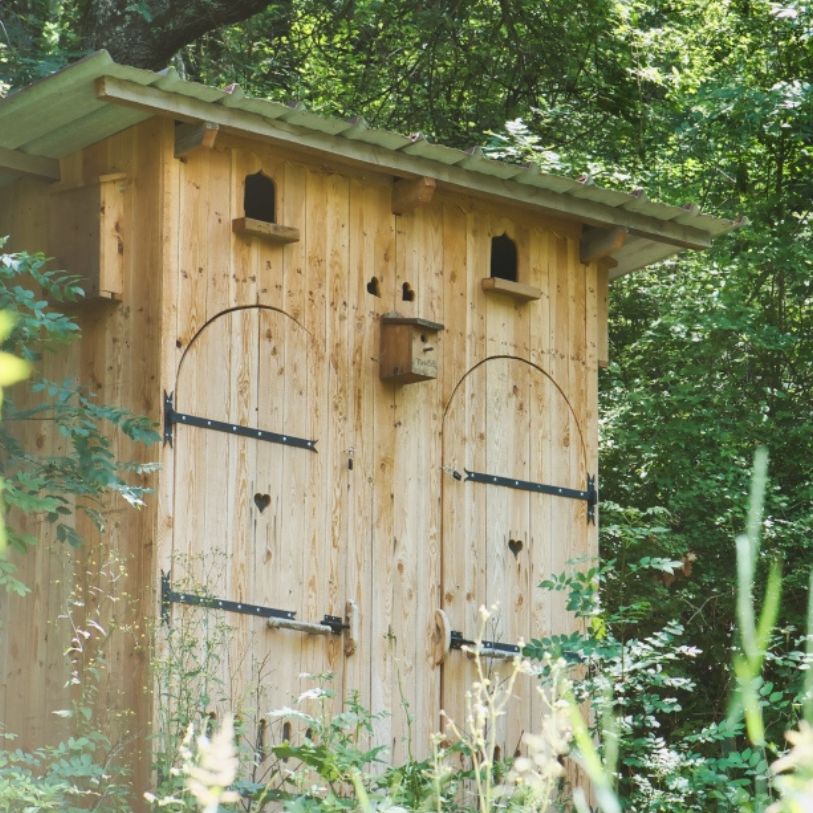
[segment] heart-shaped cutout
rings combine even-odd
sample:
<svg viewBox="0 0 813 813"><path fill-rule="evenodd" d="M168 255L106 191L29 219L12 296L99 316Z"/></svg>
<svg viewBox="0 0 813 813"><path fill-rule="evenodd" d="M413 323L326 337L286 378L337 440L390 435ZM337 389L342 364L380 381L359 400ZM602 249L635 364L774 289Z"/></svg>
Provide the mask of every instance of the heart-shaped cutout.
<svg viewBox="0 0 813 813"><path fill-rule="evenodd" d="M267 508L271 501L270 495L266 494L256 493L253 498L255 504L261 513Z"/></svg>
<svg viewBox="0 0 813 813"><path fill-rule="evenodd" d="M509 539L508 544L509 549L516 558L524 546L522 540L516 539Z"/></svg>

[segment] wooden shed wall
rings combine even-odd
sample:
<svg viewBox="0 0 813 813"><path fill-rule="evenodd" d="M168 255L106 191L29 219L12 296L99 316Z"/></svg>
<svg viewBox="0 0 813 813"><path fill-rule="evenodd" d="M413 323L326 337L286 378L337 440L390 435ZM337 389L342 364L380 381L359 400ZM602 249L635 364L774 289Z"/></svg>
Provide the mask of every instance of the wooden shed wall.
<svg viewBox="0 0 813 813"><path fill-rule="evenodd" d="M236 138L220 138L213 150L200 149L173 165L166 212L173 212L178 274L165 273L165 324L176 327L164 340L166 388L178 390L178 410L283 431L267 422L289 419L273 399L297 400L313 412L305 426L318 440L318 455L286 448L264 462L262 445L177 426L175 448L165 453L162 492L161 565L227 598L297 610L298 617L316 621L326 612L342 616L346 599L357 603L362 624L356 653L345 657L340 642L266 630L261 620L231 615L226 673L246 672L244 679L228 683L234 701L262 673L268 707L285 704L314 682L300 679L300 672L334 672L333 689L340 696L354 690L372 710L392 713L378 724L379 740L404 756L409 708L415 752L424 754L430 733L440 727L439 708L456 702L441 690L471 677L453 652L443 670L432 663L433 611L444 605L443 494L452 476L444 467L444 419L475 422L486 415L448 410L456 389L470 401L487 398L473 383L486 372L466 375L489 357L513 357L543 371L562 391L540 432L585 460L550 476L582 489L584 482L568 482L576 470L596 472L597 271L578 262L579 225L541 219L528 212L441 190L430 204L398 217L391 213L391 178ZM402 387L379 381L379 317L392 311L439 322L439 378ZM551 548L543 557L552 570L564 570L569 559L596 551L595 526L586 524L584 504L542 497L551 505L541 517L556 533L537 527L537 545ZM231 220L242 217L244 177L262 170L277 187L277 222L300 229L300 241L281 247L232 233ZM518 242L521 281L541 289L541 299L527 304L482 292L480 282L489 275L490 238L505 231ZM462 503L469 528L519 513L516 524L529 524L527 504L499 504L487 518L489 496ZM547 596L535 634L567 630L571 624L559 599ZM500 596L496 583L483 596L467 595L466 635L476 634L477 606ZM183 560L204 561L207 551L228 561L221 569L184 570ZM508 422L489 437L496 448L530 440L514 435ZM206 480L225 461L231 483ZM271 506L259 512L251 497L271 492ZM527 725L518 719L505 737L515 741ZM256 344L251 319L268 328ZM446 426L446 435L467 434L466 426ZM516 450L527 473L530 448ZM411 302L401 298L405 282L416 294ZM367 291L374 276L381 296ZM482 505L480 517L471 516L470 506ZM445 556L445 568L455 567L455 556ZM202 611L175 609L177 616ZM252 314L255 304L271 310ZM532 591L530 570L522 575ZM306 332L295 340L296 324Z"/></svg>
<svg viewBox="0 0 813 813"><path fill-rule="evenodd" d="M231 136L175 160L172 121L155 119L63 161L63 180L90 183L102 173L126 173L122 222L124 288L121 303L82 308L84 340L58 363L60 376L76 374L102 399L159 418L163 390L175 393L177 409L278 431L301 432L318 440L316 454L176 425L174 444L155 451L164 467L142 512L115 509L112 533L73 560L62 548L43 545L23 563L35 594L24 601L2 598L6 684L4 721L9 729L24 729L35 743L52 727L59 646L46 636L45 619L55 616L76 570L110 547L127 558L128 620L157 617L160 570L221 597L295 610L304 621L343 614L346 600L357 604L361 625L355 654L345 655L340 640L267 629L260 620L230 614L222 620L223 651L219 656L224 698L266 711L314 684L299 674L332 671L338 698L356 690L363 705L391 714L377 722L377 741L391 746L396 760L405 756L409 713L414 754L425 754L442 705L459 714L459 687L472 676L461 653L451 653L442 667L433 663L434 610L445 607L466 636L476 634L477 606L534 584L578 555L597 553L597 537L581 502L485 493L482 485L454 481L451 471L473 448L483 462L518 460L518 472L583 489L582 473L597 471L598 270L578 261L580 226L445 190L409 214L391 214L391 177ZM437 338L438 378L400 387L379 380L380 317L393 311L445 324ZM277 186L277 222L300 229L300 241L281 247L232 233L232 219L242 217L244 177L262 169ZM41 235L48 232L45 185L29 184L0 201L0 230L14 234L14 247L42 248ZM490 238L505 231L518 242L521 281L542 290L541 299L524 304L482 291L480 282L489 275ZM154 714L143 691L149 680L138 632L117 638L113 662L125 703L143 728ZM530 620L515 605L501 610L506 635L531 623L534 635L567 630L572 624L557 596L533 599ZM205 631L215 612L175 606L171 623ZM563 449L554 472L539 469L543 446ZM516 717L506 728L505 743L515 743L527 722ZM525 548L512 558L503 543L517 530ZM492 556L489 538L501 538L488 567L480 559ZM412 302L401 298L405 283L415 292ZM367 291L375 276L381 296ZM121 443L123 454L145 454ZM261 511L254 497L271 500Z"/></svg>
<svg viewBox="0 0 813 813"><path fill-rule="evenodd" d="M57 740L71 724L52 714L68 706L72 696L65 687L70 673L65 654L73 633L66 611L80 627L98 611L103 626L114 633L100 650L94 639L86 642L82 663L95 653L104 653L107 662L97 704L99 725L115 741L125 738L130 749L144 747L145 726L150 716L148 642L152 616L153 544L157 500L152 495L143 509L137 511L118 498L106 504L108 526L101 538L80 514L80 529L91 543L77 551L56 542L48 525L33 529L40 542L25 556L15 556L21 577L32 589L24 599L0 593L0 661L4 691L0 692L0 718L5 729L21 736L15 744L28 747ZM74 377L102 403L128 406L134 413L160 417L160 304L162 163L173 142L172 127L156 120L131 129L62 161L62 189L95 186L101 174L124 173L119 185L121 207L113 220L107 218L108 236L119 244L124 286L120 304L84 302L71 310L81 325L82 339L67 350L48 356L40 373L58 381ZM43 251L58 258L69 248L74 272L94 263L98 248L78 240L72 247L53 239L75 197L38 182L21 182L0 194L0 233L12 235L9 248ZM65 444L45 422L33 421L20 429L24 440L34 448L58 452ZM137 446L116 436L112 447L121 460L156 461L157 449ZM148 763L139 752L131 754L137 782L146 787ZM24 399L24 383L16 387L12 397ZM73 599L84 602L84 607L68 604Z"/></svg>

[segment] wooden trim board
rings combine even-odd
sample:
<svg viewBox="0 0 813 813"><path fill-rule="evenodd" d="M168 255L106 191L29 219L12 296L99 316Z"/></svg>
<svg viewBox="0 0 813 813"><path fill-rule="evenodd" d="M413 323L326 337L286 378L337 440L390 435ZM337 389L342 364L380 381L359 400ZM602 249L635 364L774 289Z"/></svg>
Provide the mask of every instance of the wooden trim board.
<svg viewBox="0 0 813 813"><path fill-rule="evenodd" d="M283 244L296 242L300 241L300 232L298 228L268 222L251 218L243 217L232 220L232 231L240 236L257 237L270 243Z"/></svg>
<svg viewBox="0 0 813 813"><path fill-rule="evenodd" d="M499 294L509 296L521 302L527 302L540 299L542 295L542 291L538 288L522 283L495 277L488 277L481 280L481 288L487 294Z"/></svg>
<svg viewBox="0 0 813 813"><path fill-rule="evenodd" d="M60 170L59 161L55 159L27 154L21 151L0 147L0 168L8 169L30 175L58 181L60 177Z"/></svg>

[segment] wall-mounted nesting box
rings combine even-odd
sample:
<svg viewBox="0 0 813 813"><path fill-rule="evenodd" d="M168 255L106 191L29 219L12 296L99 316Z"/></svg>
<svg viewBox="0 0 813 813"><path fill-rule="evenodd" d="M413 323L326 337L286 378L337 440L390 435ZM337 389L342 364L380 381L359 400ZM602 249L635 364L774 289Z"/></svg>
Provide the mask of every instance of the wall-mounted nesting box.
<svg viewBox="0 0 813 813"><path fill-rule="evenodd" d="M439 350L438 333L444 329L442 324L417 317L407 317L394 313L382 314L380 321L380 379L399 384L413 383L437 378Z"/></svg>
<svg viewBox="0 0 813 813"><path fill-rule="evenodd" d="M77 184L54 184L50 189L47 245L53 248L55 260L61 267L69 268L81 277L83 289L89 300L105 299L116 300L120 298L123 290L124 247L121 231L123 222L127 179L125 173L106 173L98 176L92 182Z"/></svg>
<svg viewBox="0 0 813 813"><path fill-rule="evenodd" d="M480 605L500 605L487 631L490 657L510 655L517 641L573 629L561 598L542 594L536 584L577 557L597 553L597 370L606 356L606 288L608 279L688 248L702 248L731 225L687 209L672 207L366 127L187 83L176 77L117 66L102 52L0 103L0 229L16 248L43 249L95 282L94 293L116 302L81 306L84 335L80 347L54 363L60 379L74 374L102 399L151 415L163 427L165 445L144 452L117 441L117 452L162 461L146 508L137 513L113 504L109 530L74 558L45 541L22 565L37 598L3 600L3 725L39 743L53 730L53 710L65 704L59 650L45 619L57 616L78 571L111 550L125 562L110 684L103 693L108 708L132 708L132 724L142 733L163 708L143 687L153 685L146 647L131 645L145 629L154 629L159 648L176 629L218 635L214 705L240 708L244 720L298 696L308 674L331 673L337 705L353 691L372 710L391 712L376 722L378 739L404 756L408 706L415 754L425 754L443 708L459 719L473 666L458 648L478 633ZM534 730L538 710L531 687L519 687L515 710L500 723L504 753L513 753L523 731ZM40 424L25 431L31 443L43 432Z"/></svg>

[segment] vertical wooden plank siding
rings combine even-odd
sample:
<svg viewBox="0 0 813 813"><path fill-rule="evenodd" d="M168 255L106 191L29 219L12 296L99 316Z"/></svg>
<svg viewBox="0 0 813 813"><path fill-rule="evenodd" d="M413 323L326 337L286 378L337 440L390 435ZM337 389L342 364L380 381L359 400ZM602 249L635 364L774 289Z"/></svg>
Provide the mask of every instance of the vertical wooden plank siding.
<svg viewBox="0 0 813 813"><path fill-rule="evenodd" d="M279 309L286 318L274 318L275 327L261 331L259 408L278 430L318 440L316 456L322 457L326 438L313 415L307 414L307 403L295 394L311 384L307 377L317 372L311 368L323 351L324 337L312 333L304 315L309 288L325 271L314 256L324 252L324 178L297 164L282 162L276 175L278 212L282 222L301 228L301 241L284 247L265 245L252 239L252 249L265 255L260 263L263 285L257 301ZM300 449L269 446L261 452L267 474L258 473L258 492L269 495L272 505L256 521L266 527L265 545L270 552L260 572L262 584L258 584L261 605L297 610L297 618L309 621L307 567L312 544L309 529L319 527L303 515L313 507L313 494L306 479L312 460L302 457L314 455ZM310 644L305 637L285 630L267 631L263 635L269 656L268 682L276 688L267 709L290 705L303 689L312 688L312 681L299 676L311 671L302 649ZM260 170L270 175L278 159L252 145L253 173ZM306 727L292 720L291 740L300 743ZM233 179L242 196L244 177ZM307 348L309 359L295 358ZM292 477L288 477L288 467L293 466ZM235 155L246 151L235 149Z"/></svg>
<svg viewBox="0 0 813 813"><path fill-rule="evenodd" d="M328 441L320 454L324 454L324 468L321 489L315 496L317 503L326 502L320 534L328 552L329 570L324 574L324 562L316 562L316 568L322 580L321 588L328 600L321 610L344 618L348 594L346 561L348 533L347 462L352 435L348 432L350 391L348 332L349 300L351 215L350 210L351 180L339 175L330 177L329 193L333 201L328 226L329 250L323 313L326 327L326 363L321 366L326 374L324 407L321 433ZM334 709L341 709L345 687L345 671L348 660L342 638L332 636L321 644L327 645L329 669L335 676Z"/></svg>
<svg viewBox="0 0 813 813"><path fill-rule="evenodd" d="M569 335L570 339L569 368L570 383L569 390L572 409L570 416L570 438L571 479L585 489L587 473L587 449L585 435L587 428L587 377L586 373L587 347L587 268L580 262L578 241L569 238L567 248L569 287ZM587 553L587 535L585 531L585 514L584 505L575 501L570 501L571 512L570 529L570 560L585 560ZM570 627L573 622L569 617L565 622Z"/></svg>
<svg viewBox="0 0 813 813"><path fill-rule="evenodd" d="M560 459L551 458L548 476L555 485L558 481L568 483L573 481L573 473L570 466L569 453L573 439L571 435L571 417L568 405L572 397L569 358L571 350L570 329L570 277L568 265L567 236L555 234L551 246L550 284L551 290L550 331L551 360L549 370L552 379L564 394L564 398L553 398L549 408L551 448L562 450ZM572 507L567 500L552 499L551 504L551 525L550 530L551 548L550 567L552 575L564 572L571 557L568 547L570 539L570 523ZM551 606L550 627L551 634L558 634L564 631L563 621L566 616L566 598L559 591L548 593L547 599Z"/></svg>
<svg viewBox="0 0 813 813"><path fill-rule="evenodd" d="M382 292L392 291L395 279L395 217L390 213L390 184L370 184L358 178L351 188L351 200L361 226L360 230L351 228L350 243L351 257L350 272L354 319L349 349L353 362L353 493L351 533L348 543L355 552L354 560L367 568L347 577L357 585L349 597L357 603L361 618L361 640L347 672L347 687L358 688L361 697L375 713L391 709L393 681L392 578L392 503L394 496L388 486L392 481L394 436L389 427L393 419L393 389L379 380L378 374L379 322L381 314L393 309L393 294L378 297L369 292L367 286L373 275L379 280ZM391 747L393 718L384 714L374 722L374 741ZM362 676L358 685L350 681L351 671Z"/></svg>
<svg viewBox="0 0 813 813"><path fill-rule="evenodd" d="M153 611L151 585L154 546L152 539L157 504L151 501L141 513L128 509L120 499L109 499L103 507L109 511L107 527L101 536L83 519L77 525L89 542L75 553L56 543L49 528L33 528L39 543L25 561L20 575L33 586L32 595L21 600L0 598L0 619L8 672L4 693L3 726L22 735L15 745L30 747L54 741L67 733L52 712L66 706L68 666L63 655L71 634L62 616L71 591L86 602L83 611L73 617L80 625L96 610L110 634L104 645L109 667L99 686L98 723L115 741L126 740L127 760L142 787L150 769L143 751L150 715L147 693L148 638ZM85 302L73 311L83 328L83 342L46 361L38 373L58 379L75 378L102 403L117 403L158 419L160 406L159 353L161 243L158 238L161 197L161 161L168 128L153 120L66 159L62 182L88 187L98 183L99 175L116 172L126 174L114 212L105 212L106 223L120 238L116 259L123 271L125 306ZM51 242L52 224L67 197L53 194L46 185L25 183L3 192L10 209L0 206L0 231L13 234L9 248L59 254L62 247ZM46 453L64 452L64 442L44 423L21 427L22 441ZM114 436L113 454L143 462L154 459L157 450L140 447ZM105 253L103 245L76 245L91 264ZM21 648L19 634L26 637Z"/></svg>
<svg viewBox="0 0 813 813"><path fill-rule="evenodd" d="M180 288L186 281L181 272L181 173L182 163L169 157L169 143L174 147L174 127L167 122L163 133L164 145L160 152L162 160L160 170L159 243L161 247L160 276L153 284L161 296L159 331L160 339L158 348L160 376L157 388L161 395L174 389L176 372L185 348L180 320ZM173 530L178 492L175 486L173 447L162 443L156 454L161 466L162 475L157 480L155 493L156 517L152 535L155 555L153 572L146 577L153 588L152 617L159 620L161 616L160 573L172 573L175 540ZM159 662L166 662L169 656L168 642L163 630L158 629L153 637L154 657ZM152 706L150 716L154 732L160 731L161 722L160 713L163 700L152 685Z"/></svg>
<svg viewBox="0 0 813 813"><path fill-rule="evenodd" d="M314 429L320 439L319 454L310 456L317 465L317 473L306 486L313 513L314 532L306 562L306 576L310 591L309 618L319 619L326 613L344 617L345 571L342 555L340 529L333 530L334 521L340 522L341 502L329 497L334 492L333 483L340 477L342 456L347 446L345 436L344 381L336 375L336 364L342 336L341 320L348 269L348 231L349 181L344 175L331 173L325 176L324 249L320 264L309 264L310 277L306 310L306 320L318 350L308 373L309 387L315 396L312 406ZM310 659L303 662L303 672L317 674L333 674L331 689L336 697L334 710L340 709L343 698L343 648L339 637L312 637L305 645L311 648Z"/></svg>
<svg viewBox="0 0 813 813"><path fill-rule="evenodd" d="M426 556L425 502L420 492L427 487L426 434L431 433L427 412L427 390L433 388L434 382L428 381L429 387L387 385L392 394L394 404L390 431L393 435L392 532L392 599L391 638L393 647L389 695L392 708L391 750L395 759L402 759L405 751L406 715L413 716L417 725L421 727L417 712L420 702L419 675L426 669L420 654L422 641L417 640L420 611L417 580L420 556ZM398 307L403 283L408 281L422 298L428 269L422 267L426 223L424 210L420 208L396 218L395 283L389 290L382 290L383 299L390 299L392 311Z"/></svg>
<svg viewBox="0 0 813 813"><path fill-rule="evenodd" d="M549 378L552 357L550 337L551 301L550 257L551 233L534 225L531 234L528 283L541 291L529 329L530 361L539 373L531 376L531 401L537 405L530 418L529 479L534 482L546 482L551 476L551 452L552 444L550 408L557 394ZM531 634L536 637L549 636L551 628L551 607L547 597L539 588L539 584L551 575L551 550L555 542L551 535L553 498L545 498L532 503L529 528L530 545L541 553L531 558L529 579L532 592L532 607L530 624ZM531 699L531 719L538 719L540 705L533 693Z"/></svg>
<svg viewBox="0 0 813 813"><path fill-rule="evenodd" d="M586 267L586 308L585 312L586 326L585 392L586 406L584 425L588 472L596 476L596 484L600 494L601 489L600 474L598 466L599 446L599 429L598 376L599 368L605 364L606 318L607 291L605 283L606 275L595 263ZM587 539L587 556L598 562L599 552L599 510L597 506L595 523L588 528Z"/></svg>
<svg viewBox="0 0 813 813"><path fill-rule="evenodd" d="M286 331L285 358L293 392L286 396L286 426L303 427L297 434L319 439L317 455L294 455L295 449L283 449L286 479L290 470L298 475L296 487L286 489L287 530L282 539L285 553L289 555L292 546L301 546L299 588L303 592L299 615L304 619L317 620L330 611L328 588L334 565L330 555L330 538L325 535L325 512L330 513L324 495L326 467L330 465L331 443L330 431L325 420L328 407L327 329L325 315L329 268L334 235L332 231L334 208L342 209L341 194L335 195L330 174L320 171L308 172L306 191L308 200L307 261L301 292L302 321L310 333L315 351L306 362L291 341L291 328ZM316 676L331 671L329 657L331 643L327 638L304 636L300 644L299 674ZM294 415L295 402L291 397L305 388L313 394L313 401L299 407L300 415ZM342 692L340 677L334 674L332 688L340 697ZM306 678L302 688L311 688L316 682L314 678Z"/></svg>
<svg viewBox="0 0 813 813"><path fill-rule="evenodd" d="M341 535L339 545L345 552L345 569L346 599L364 610L358 624L359 640L353 653L344 659L343 674L346 687L355 687L362 697L370 698L371 616L368 602L372 599L371 529L367 521L371 508L372 482L365 474L372 466L371 432L363 431L365 416L363 407L370 399L369 392L378 379L369 370L374 338L370 323L363 312L366 276L376 266L375 245L377 207L369 189L362 179L350 178L348 193L348 222L349 234L347 278L342 292L346 300L344 325L336 325L337 340L336 376L345 378L346 448L338 463L343 472L333 487L334 498L345 508L334 532Z"/></svg>
<svg viewBox="0 0 813 813"><path fill-rule="evenodd" d="M468 636L476 633L480 624L479 605L487 602L486 585L487 562L482 550L482 537L487 520L486 499L472 499L470 490L461 481L464 469L486 471L485 425L487 420L485 370L480 364L486 357L486 310L479 282L489 274L490 223L483 211L466 201L463 205L465 233L465 252L461 252L465 265L460 269L465 299L465 322L456 327L451 321L450 329L463 330L464 350L455 366L455 384L446 403L443 430L443 465L444 469L442 542L443 606L452 628ZM475 676L472 665L462 653L449 653L442 667L442 707L448 719L462 730L466 717L463 687L470 685ZM461 315L453 306L448 321Z"/></svg>
<svg viewBox="0 0 813 813"><path fill-rule="evenodd" d="M465 567L466 545L446 546L445 542L456 528L464 527L467 520L464 503L458 498L459 492L452 471L464 464L456 458L457 450L456 444L466 433L466 406L465 387L459 398L451 402L463 375L470 365L467 327L469 320L468 279L468 207L466 202L443 200L444 292L444 323L446 327L441 338L442 357L440 367L442 418L440 443L441 451L440 470L441 476L439 494L441 505L440 536L440 587L437 604L429 607L430 613L439 608L451 616L460 603L459 586L452 583L447 574L456 573ZM448 667L435 664L433 671L439 682L438 691L440 695L438 708L458 717L454 708L444 709L447 704L444 682L453 678L448 674ZM445 726L446 720L436 718L431 722L441 731Z"/></svg>
<svg viewBox="0 0 813 813"><path fill-rule="evenodd" d="M229 150L209 149L211 165L208 189L208 238L210 242L209 273L214 283L207 292L207 315L211 320L213 312L226 310L236 300L250 301L257 296L259 255L255 246L246 247L232 231L231 220L242 215L241 187L235 182L241 171L250 172L254 166L240 166ZM222 545L226 549L224 597L255 604L262 569L257 566L256 495L259 490L257 481L259 445L248 438L230 438L224 435L229 445L225 472L221 469L216 477L225 500ZM208 364L218 364L220 359L228 359L230 404L230 415L242 425L260 426L261 339L264 313L256 308L231 313L231 335L215 357L208 359ZM253 740L257 727L257 714L265 699L261 690L264 653L259 645L266 635L261 621L246 615L236 615L229 619L228 662L229 683L247 738Z"/></svg>

